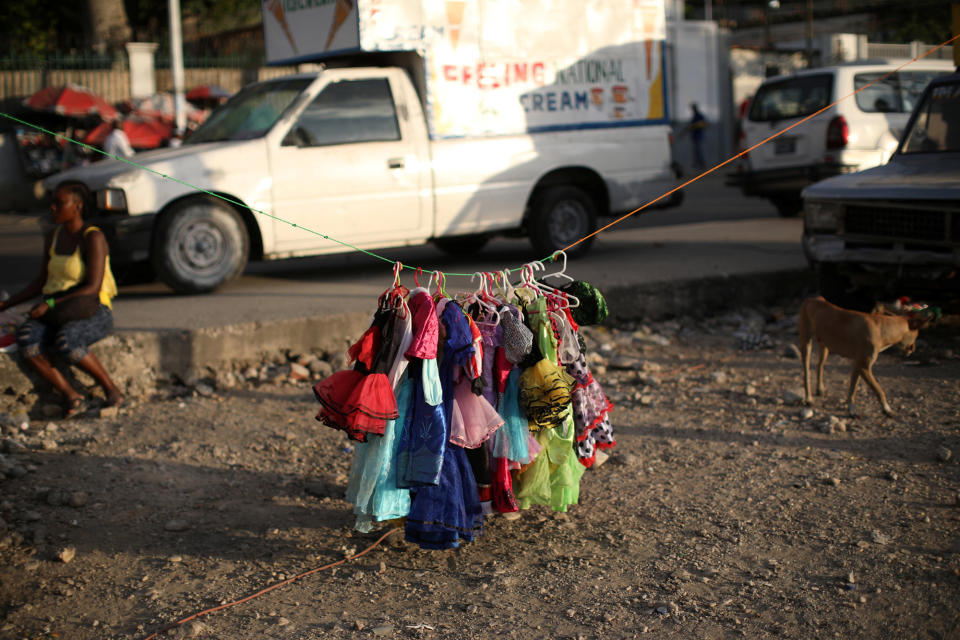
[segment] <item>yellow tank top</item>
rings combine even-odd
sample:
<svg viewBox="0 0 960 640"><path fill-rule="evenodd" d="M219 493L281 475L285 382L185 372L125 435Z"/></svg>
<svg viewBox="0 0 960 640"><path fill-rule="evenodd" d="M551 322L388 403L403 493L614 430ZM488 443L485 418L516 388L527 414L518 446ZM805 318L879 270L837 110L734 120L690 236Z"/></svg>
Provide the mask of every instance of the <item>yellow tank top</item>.
<svg viewBox="0 0 960 640"><path fill-rule="evenodd" d="M43 295L55 294L83 282L85 275L85 266L79 245L71 255L56 254L57 237L61 228L59 225L54 232L50 248L47 269L48 275L42 290ZM107 254L103 278L99 295L101 303L112 309L112 298L117 295L117 289L110 265L110 258ZM92 226L84 230L84 237L91 231L99 229Z"/></svg>

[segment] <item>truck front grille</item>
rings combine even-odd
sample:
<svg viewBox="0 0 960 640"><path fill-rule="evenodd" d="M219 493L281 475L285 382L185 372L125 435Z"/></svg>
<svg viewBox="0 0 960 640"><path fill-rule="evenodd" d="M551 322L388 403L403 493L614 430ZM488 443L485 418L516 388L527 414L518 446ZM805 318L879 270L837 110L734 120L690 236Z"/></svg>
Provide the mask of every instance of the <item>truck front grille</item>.
<svg viewBox="0 0 960 640"><path fill-rule="evenodd" d="M844 229L846 235L852 235L903 240L915 240L933 242L957 241L960 213L900 207L849 205L845 208Z"/></svg>

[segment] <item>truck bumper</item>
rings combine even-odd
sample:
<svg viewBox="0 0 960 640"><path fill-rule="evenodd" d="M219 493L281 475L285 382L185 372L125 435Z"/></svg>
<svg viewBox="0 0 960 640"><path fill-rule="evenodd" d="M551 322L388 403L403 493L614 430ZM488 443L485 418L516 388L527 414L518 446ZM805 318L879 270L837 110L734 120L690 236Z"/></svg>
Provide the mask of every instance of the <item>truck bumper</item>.
<svg viewBox="0 0 960 640"><path fill-rule="evenodd" d="M744 195L750 196L773 197L780 195L798 195L803 188L820 180L830 177L850 172L852 168L845 165L821 163L807 166L755 171L743 171L726 175L726 185L740 188Z"/></svg>
<svg viewBox="0 0 960 640"><path fill-rule="evenodd" d="M879 290L898 288L912 288L918 291L925 291L956 294L960 292L960 249L945 252L909 250L900 245L889 247L848 247L844 239L833 235L805 234L802 238L803 251L808 261L814 269L831 268L848 277L856 284Z"/></svg>
<svg viewBox="0 0 960 640"><path fill-rule="evenodd" d="M115 265L128 265L149 262L151 246L153 225L157 214L141 214L136 216L118 215L104 215L89 219L89 223L100 228L106 236L110 249L111 263Z"/></svg>

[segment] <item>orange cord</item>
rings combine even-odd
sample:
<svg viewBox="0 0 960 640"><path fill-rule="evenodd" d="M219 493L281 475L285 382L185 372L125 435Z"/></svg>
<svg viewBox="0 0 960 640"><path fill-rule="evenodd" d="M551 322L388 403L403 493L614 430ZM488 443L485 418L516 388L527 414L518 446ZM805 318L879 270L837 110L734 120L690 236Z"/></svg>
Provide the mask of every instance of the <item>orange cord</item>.
<svg viewBox="0 0 960 640"><path fill-rule="evenodd" d="M375 548L389 536L401 530L400 528L393 528L386 532L370 546L361 552L352 556L343 559L311 570L272 585L246 597L199 612L163 627L149 636L144 640L152 640L156 638L162 633L192 620L251 600L273 590L315 573L331 568L363 556Z"/></svg>
<svg viewBox="0 0 960 640"><path fill-rule="evenodd" d="M836 105L841 102L850 98L872 85L882 81L907 66L929 55L959 38L960 34L958 34L921 55L914 58L847 95L829 104L789 126L775 133L761 141L707 170L643 205L565 247L562 251L565 252L580 243L619 223L643 210L722 167L747 154L753 150Z"/></svg>

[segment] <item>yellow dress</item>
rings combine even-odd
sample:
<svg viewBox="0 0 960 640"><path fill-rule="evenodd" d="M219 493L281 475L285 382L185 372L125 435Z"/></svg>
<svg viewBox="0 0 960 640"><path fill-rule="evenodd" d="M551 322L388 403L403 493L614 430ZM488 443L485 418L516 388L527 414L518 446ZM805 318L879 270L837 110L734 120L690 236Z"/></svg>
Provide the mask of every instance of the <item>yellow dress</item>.
<svg viewBox="0 0 960 640"><path fill-rule="evenodd" d="M531 379L551 379L545 393L555 401L566 397L566 403L555 415L549 428L545 420L539 424L540 429L536 437L542 449L533 462L517 476L516 497L521 509L527 509L533 504L546 504L556 511L565 512L569 505L578 503L579 496L579 483L585 469L577 458L574 446L575 426L569 401L574 379L558 365L556 339L547 315L547 301L542 297L527 305L526 310L541 352L552 368L542 362L531 368L555 372L544 376L538 374ZM562 389L566 384L566 396Z"/></svg>

